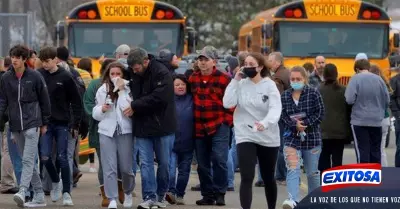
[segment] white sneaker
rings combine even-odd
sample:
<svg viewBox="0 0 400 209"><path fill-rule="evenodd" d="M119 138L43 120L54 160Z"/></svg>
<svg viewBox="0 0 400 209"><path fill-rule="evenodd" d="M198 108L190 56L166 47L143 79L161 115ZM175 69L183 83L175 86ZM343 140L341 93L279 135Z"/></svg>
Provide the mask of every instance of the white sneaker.
<svg viewBox="0 0 400 209"><path fill-rule="evenodd" d="M108 206L108 209L117 209L117 204L116 200L111 200Z"/></svg>
<svg viewBox="0 0 400 209"><path fill-rule="evenodd" d="M46 205L45 196L43 192L39 193L35 193L31 202L25 203L25 205L23 206L30 208L45 207Z"/></svg>
<svg viewBox="0 0 400 209"><path fill-rule="evenodd" d="M149 199L150 200L147 200L143 202L138 205L138 209L151 209L153 205L154 207L155 205L155 204L153 200Z"/></svg>
<svg viewBox="0 0 400 209"><path fill-rule="evenodd" d="M24 207L25 201L25 191L24 189L20 189L18 193L14 194L13 199L17 204L18 207Z"/></svg>
<svg viewBox="0 0 400 209"><path fill-rule="evenodd" d="M154 203L154 207L155 206L159 208L166 208L167 206L165 202L167 201L161 200L163 201L158 201Z"/></svg>
<svg viewBox="0 0 400 209"><path fill-rule="evenodd" d="M65 192L63 195L63 206L72 206L74 205L72 199L71 195L69 193Z"/></svg>
<svg viewBox="0 0 400 209"><path fill-rule="evenodd" d="M125 209L126 208L132 208L133 203L133 199L131 194L126 194L123 196L125 196L123 205Z"/></svg>
<svg viewBox="0 0 400 209"><path fill-rule="evenodd" d="M52 190L50 192L50 196L52 201L55 202L59 200L61 198L62 194L62 182L61 180L57 183L53 183L52 186Z"/></svg>
<svg viewBox="0 0 400 209"><path fill-rule="evenodd" d="M284 209L294 209L296 205L297 205L295 201L288 199L287 199L283 202L282 207Z"/></svg>
<svg viewBox="0 0 400 209"><path fill-rule="evenodd" d="M97 169L93 167L90 167L89 172L92 173L97 173Z"/></svg>

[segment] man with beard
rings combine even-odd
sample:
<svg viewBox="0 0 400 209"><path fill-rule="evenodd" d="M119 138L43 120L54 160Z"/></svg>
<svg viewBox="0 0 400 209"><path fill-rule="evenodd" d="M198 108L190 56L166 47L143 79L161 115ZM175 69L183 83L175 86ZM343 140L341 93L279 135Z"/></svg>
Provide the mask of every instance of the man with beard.
<svg viewBox="0 0 400 209"><path fill-rule="evenodd" d="M309 85L314 88L318 89L321 82L324 81L323 76L323 72L326 64L325 57L321 56L317 56L315 59L315 69L313 73L311 73L309 80Z"/></svg>

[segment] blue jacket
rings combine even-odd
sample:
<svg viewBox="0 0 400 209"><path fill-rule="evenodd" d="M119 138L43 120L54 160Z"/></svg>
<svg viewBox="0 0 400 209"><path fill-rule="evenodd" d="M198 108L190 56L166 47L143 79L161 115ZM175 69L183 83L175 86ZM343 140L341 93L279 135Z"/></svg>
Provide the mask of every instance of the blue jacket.
<svg viewBox="0 0 400 209"><path fill-rule="evenodd" d="M192 95L188 94L182 96L175 96L175 100L177 116L177 123L178 127L177 128L173 151L176 152L192 152L194 148L194 140L193 136L194 130L194 123L193 106L193 102Z"/></svg>

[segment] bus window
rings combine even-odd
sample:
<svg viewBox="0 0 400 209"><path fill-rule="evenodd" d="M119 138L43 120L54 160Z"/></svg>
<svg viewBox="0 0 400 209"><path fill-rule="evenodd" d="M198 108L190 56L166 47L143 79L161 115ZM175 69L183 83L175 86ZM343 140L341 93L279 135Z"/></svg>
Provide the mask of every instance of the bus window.
<svg viewBox="0 0 400 209"><path fill-rule="evenodd" d="M162 49L168 49L177 54L181 53L182 44L184 44L181 40L181 32L179 24L143 24L139 23L125 24L107 24L101 23L97 24L91 23L75 23L70 25L74 39L69 41L71 51L71 54L76 57L100 57L103 53L108 57L112 57L117 46L122 44L126 44L132 47L142 47L152 54L157 54Z"/></svg>
<svg viewBox="0 0 400 209"><path fill-rule="evenodd" d="M334 57L353 58L360 52L367 53L370 58L384 58L388 53L388 26L383 24L371 24L349 23L331 23L283 22L279 22L275 30L279 31L280 44L279 49L285 56L292 57L313 57L319 53L320 53L327 57Z"/></svg>

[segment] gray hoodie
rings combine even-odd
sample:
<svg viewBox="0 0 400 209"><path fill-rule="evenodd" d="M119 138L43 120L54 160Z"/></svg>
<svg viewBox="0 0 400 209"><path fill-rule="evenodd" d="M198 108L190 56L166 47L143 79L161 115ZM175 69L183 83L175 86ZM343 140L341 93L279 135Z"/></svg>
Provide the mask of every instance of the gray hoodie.
<svg viewBox="0 0 400 209"><path fill-rule="evenodd" d="M390 99L388 90L382 78L372 73L368 72L365 72L356 74L352 77L346 89L345 94L346 102L351 105L353 105L351 115L351 124L354 125L359 126L380 127L383 119L385 115L385 109L389 107L389 103Z"/></svg>

